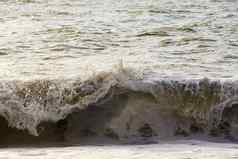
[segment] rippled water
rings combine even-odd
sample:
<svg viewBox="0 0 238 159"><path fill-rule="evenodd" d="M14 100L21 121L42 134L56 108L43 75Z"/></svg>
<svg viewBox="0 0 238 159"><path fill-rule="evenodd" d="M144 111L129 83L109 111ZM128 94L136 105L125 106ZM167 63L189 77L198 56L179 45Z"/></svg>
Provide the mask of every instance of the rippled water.
<svg viewBox="0 0 238 159"><path fill-rule="evenodd" d="M97 141L91 146L28 148L6 148L0 150L0 158L56 158L76 158L80 156L87 158L159 158L220 158L238 158L237 147L234 143L212 143L204 141L170 141L161 142L159 137L199 135L219 136L233 142L238 142L238 120L237 116L238 96L238 69L238 0L233 0L0 0L0 7L0 146L21 145L57 142L61 143L82 142L85 136L92 134L101 137L115 138L119 141L129 140L125 143L140 143L141 130L146 129L145 135L152 141L156 135L156 145L124 145L96 146ZM136 73L150 79L164 79L156 81L138 80ZM110 73L115 67L119 68L116 72ZM79 79L90 77L86 82ZM96 75L100 70L108 73L103 73ZM72 82L66 78L73 78Z"/></svg>
<svg viewBox="0 0 238 159"><path fill-rule="evenodd" d="M156 74L162 77L180 76L188 78L195 78L206 77L220 79L238 79L238 1L234 0L136 0L64 0L60 1L56 0L2 0L0 4L0 79L25 79L48 78L61 78L76 77L84 75L85 73L109 70L122 59L127 66L141 70L146 74Z"/></svg>

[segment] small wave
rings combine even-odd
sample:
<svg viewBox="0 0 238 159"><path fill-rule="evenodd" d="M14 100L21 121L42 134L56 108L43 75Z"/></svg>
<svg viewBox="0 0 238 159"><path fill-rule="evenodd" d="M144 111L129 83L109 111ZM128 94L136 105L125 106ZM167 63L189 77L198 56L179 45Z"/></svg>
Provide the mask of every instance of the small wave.
<svg viewBox="0 0 238 159"><path fill-rule="evenodd" d="M0 56L4 55L8 55L8 54L4 52L0 52Z"/></svg>
<svg viewBox="0 0 238 159"><path fill-rule="evenodd" d="M236 124L238 124L236 112L238 104L238 86L237 82L223 82L206 79L196 80L188 80L160 79L152 81L137 77L133 72L128 69L123 69L117 72L100 73L86 80L39 80L23 82L24 81L6 81L0 83L0 115L1 141L17 143L21 137L30 142L48 141L55 142L80 142L83 137L105 136L120 141L127 141L133 138L161 138L175 136L187 136L195 134L203 134L219 136L227 136L238 137Z"/></svg>
<svg viewBox="0 0 238 159"><path fill-rule="evenodd" d="M137 35L135 36L139 37L152 36L162 36L160 37L170 36L167 32L163 31L152 31L150 32L144 32Z"/></svg>

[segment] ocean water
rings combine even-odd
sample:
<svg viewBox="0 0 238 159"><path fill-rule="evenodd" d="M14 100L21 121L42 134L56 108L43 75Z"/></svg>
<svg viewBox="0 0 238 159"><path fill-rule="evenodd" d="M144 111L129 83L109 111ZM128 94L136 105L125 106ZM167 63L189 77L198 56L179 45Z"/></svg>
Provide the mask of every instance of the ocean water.
<svg viewBox="0 0 238 159"><path fill-rule="evenodd" d="M0 149L0 158L2 159L6 158L13 159L43 159L51 159L55 158L62 159L75 158L82 157L86 159L118 159L123 158L127 159L132 158L137 159L148 158L155 159L159 158L164 159L182 159L187 158L198 159L232 159L237 158L238 154L236 144L220 143L220 144L201 141L192 140L186 141L181 140L176 142L164 142L157 145L142 145L132 146L128 145L124 146L118 146L114 145L108 146L103 146L65 147L59 148L55 147L39 148L28 148L27 150L24 148L18 148Z"/></svg>
<svg viewBox="0 0 238 159"><path fill-rule="evenodd" d="M61 78L66 78L77 77L94 72L111 70L110 69L121 60L128 66L140 70L147 74L152 74L161 77L169 77L198 78L205 77L219 79L237 79L237 58L238 36L237 29L238 23L237 0L183 0L179 1L173 0L133 0L129 1L123 0L116 1L112 0L95 1L83 0L68 0L60 1L54 0L50 1L46 0L4 0L0 2L0 38L0 61L0 75L1 79L18 79Z"/></svg>
<svg viewBox="0 0 238 159"><path fill-rule="evenodd" d="M186 155L187 149L193 144L190 140L182 143L174 139L189 138L204 139L191 153L197 158L209 157L237 157L236 151L234 147L238 140L238 11L238 1L234 0L98 0L92 1L88 0L1 0L0 5L0 146L5 147L0 153L0 158L9 153L11 158L25 158L21 151L28 150L26 156L44 158L50 158L55 149L64 155L70 153L74 156L83 155L90 158L91 151L98 151L98 155L102 158L108 153L117 158L116 154L121 152L125 155L129 153L128 157L143 158L151 152L152 157L158 156L155 150L162 153L162 157L166 157L170 151L164 149L160 141L173 140L167 146L175 154L182 150L181 157L192 157ZM208 137L216 141L225 139L226 143L206 142ZM215 152L219 151L225 146L228 150L219 156ZM29 150L24 146L42 146L46 148L34 148ZM151 146L144 145L140 153L140 144L155 144ZM211 152L202 149L203 146L208 146ZM22 146L21 150L7 147L17 147ZM98 143L107 146L97 147ZM181 149L176 149L176 145L180 145ZM57 148L47 148L61 145ZM78 145L74 147L66 146Z"/></svg>

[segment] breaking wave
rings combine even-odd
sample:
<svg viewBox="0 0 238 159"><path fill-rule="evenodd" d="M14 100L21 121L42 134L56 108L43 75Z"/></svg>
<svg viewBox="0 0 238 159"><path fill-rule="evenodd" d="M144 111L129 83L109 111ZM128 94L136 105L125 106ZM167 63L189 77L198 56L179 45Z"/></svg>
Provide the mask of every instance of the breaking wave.
<svg viewBox="0 0 238 159"><path fill-rule="evenodd" d="M114 140L123 141L129 141L136 138L163 138L175 136L189 136L195 134L199 134L228 137L231 139L238 137L238 86L237 82L224 82L206 79L194 80L180 80L170 79L146 80L138 77L130 69L121 69L120 71L104 73L100 73L86 80L47 80L21 81L1 81L0 86L0 144L6 144L52 142L73 142L80 143L86 137L90 138L97 137L107 137Z"/></svg>

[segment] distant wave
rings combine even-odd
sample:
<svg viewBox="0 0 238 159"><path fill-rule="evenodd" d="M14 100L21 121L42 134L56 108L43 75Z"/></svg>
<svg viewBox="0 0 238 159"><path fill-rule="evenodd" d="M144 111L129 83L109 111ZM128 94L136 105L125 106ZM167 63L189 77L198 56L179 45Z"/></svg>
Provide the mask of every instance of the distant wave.
<svg viewBox="0 0 238 159"><path fill-rule="evenodd" d="M0 83L0 143L4 144L21 142L48 141L64 142L71 141L79 142L84 137L106 137L122 141L126 141L136 138L149 138L153 137L160 138L176 136L186 136L197 134L228 137L234 139L238 136L238 95L238 82L224 82L211 80L207 79L193 80L160 79L152 81L137 78L133 72L128 69L122 69L116 72L100 73L84 81L78 80L38 80L25 82L21 81L4 81Z"/></svg>

